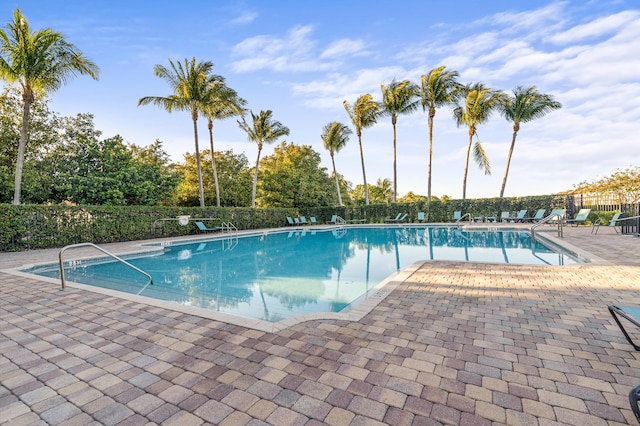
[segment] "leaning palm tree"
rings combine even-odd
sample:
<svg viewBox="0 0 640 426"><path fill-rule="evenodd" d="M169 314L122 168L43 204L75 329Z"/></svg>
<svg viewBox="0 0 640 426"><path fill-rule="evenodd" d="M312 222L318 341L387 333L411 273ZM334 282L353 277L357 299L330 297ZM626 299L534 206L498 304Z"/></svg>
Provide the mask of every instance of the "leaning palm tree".
<svg viewBox="0 0 640 426"><path fill-rule="evenodd" d="M486 122L492 113L504 99L504 95L500 92L486 88L482 83L466 85L462 90L464 97L465 105L456 107L453 112L458 127L465 124L468 128L469 142L467 149L463 183L463 199L466 199L466 188L469 160L474 134L477 138L474 148L474 158L479 168L487 174L491 174L490 165L483 148L478 138L477 130L477 126Z"/></svg>
<svg viewBox="0 0 640 426"><path fill-rule="evenodd" d="M251 111L250 112L252 119L252 125L248 124L243 115L242 121L238 121L240 128L246 132L248 137L249 141L255 142L258 146L258 152L254 174L252 196L252 207L255 207L259 163L262 148L265 143L271 143L283 136L289 135L289 129L278 121L272 119L272 110L262 110L257 115Z"/></svg>
<svg viewBox="0 0 640 426"><path fill-rule="evenodd" d="M348 137L352 132L346 125L334 121L327 124L323 127L321 138L325 147L329 152L331 157L338 197L339 206L342 207L343 205L338 177L335 165L334 155L344 147L348 141L349 137Z"/></svg>
<svg viewBox="0 0 640 426"><path fill-rule="evenodd" d="M198 181L200 203L200 207L204 208L205 204L197 126L198 114L204 107L210 95L209 88L223 80L220 76L211 74L213 63L209 61L204 62L200 61L196 63L195 57L190 60L185 59L183 63L169 60L170 69L158 64L154 68L154 75L167 81L173 93L167 97L153 96L144 97L138 100L138 106L152 104L162 107L169 113L176 111L190 111L193 124Z"/></svg>
<svg viewBox="0 0 640 426"><path fill-rule="evenodd" d="M345 109L352 123L355 128L358 139L361 159L364 187L365 202L368 206L370 202L366 177L361 135L362 135L362 129L369 127L377 122L377 118L380 112L380 105L372 99L371 94L367 94L359 96L352 108L346 100L343 103Z"/></svg>
<svg viewBox="0 0 640 426"><path fill-rule="evenodd" d="M225 85L222 80L211 85L206 101L202 109L203 116L207 118L210 141L212 171L213 171L217 207L220 207L220 193L216 163L212 129L214 120L221 120L243 114L246 101L238 96L237 92Z"/></svg>
<svg viewBox="0 0 640 426"><path fill-rule="evenodd" d="M390 116L393 128L393 164L394 170L393 187L393 201L395 204L397 197L397 167L396 144L396 130L397 116L400 114L408 114L416 112L419 100L416 100L418 93L418 87L408 80L398 82L394 80L388 85L381 84L382 98L382 114Z"/></svg>
<svg viewBox="0 0 640 426"><path fill-rule="evenodd" d="M35 96L57 90L70 79L78 75L88 75L97 80L99 71L98 67L84 56L75 46L64 39L63 35L48 28L32 32L20 9L15 9L12 23L6 24L6 31L0 29L0 78L11 84L17 83L21 88L23 103L22 123L15 172L15 182L13 204L20 204L21 196L21 186L25 154L28 138L31 105L35 102Z"/></svg>
<svg viewBox="0 0 640 426"><path fill-rule="evenodd" d="M524 88L520 86L513 90L513 97L506 97L500 109L501 114L509 121L513 123L513 134L500 193L500 198L503 197L512 156L518 131L521 123L529 122L542 117L553 110L558 109L562 107L561 103L554 100L552 95L539 93L535 87Z"/></svg>
<svg viewBox="0 0 640 426"><path fill-rule="evenodd" d="M432 179L432 163L433 141L433 121L436 113L436 109L443 106L455 104L459 96L461 86L457 81L458 71L445 71L445 65L431 70L427 75L421 75L420 95L423 111L428 112L429 146L428 173L427 204L427 211L430 218L430 210Z"/></svg>

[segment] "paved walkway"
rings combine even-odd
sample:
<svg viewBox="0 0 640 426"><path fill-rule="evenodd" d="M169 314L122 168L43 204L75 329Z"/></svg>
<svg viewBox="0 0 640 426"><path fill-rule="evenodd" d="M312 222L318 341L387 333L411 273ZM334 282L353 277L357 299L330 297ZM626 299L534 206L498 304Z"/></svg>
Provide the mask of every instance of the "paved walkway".
<svg viewBox="0 0 640 426"><path fill-rule="evenodd" d="M606 425L637 424L626 397L630 389L640 383L640 355L626 342L605 308L610 303L640 304L640 239L602 230L594 237L588 228L566 228L563 240L610 262L563 267L500 265L437 261L425 263L358 322L332 319L308 321L271 333L74 288L62 292L53 284L0 271L0 424L98 424L227 425L442 425ZM56 258L57 250L0 254L0 269ZM115 245L110 249L126 251L126 245Z"/></svg>

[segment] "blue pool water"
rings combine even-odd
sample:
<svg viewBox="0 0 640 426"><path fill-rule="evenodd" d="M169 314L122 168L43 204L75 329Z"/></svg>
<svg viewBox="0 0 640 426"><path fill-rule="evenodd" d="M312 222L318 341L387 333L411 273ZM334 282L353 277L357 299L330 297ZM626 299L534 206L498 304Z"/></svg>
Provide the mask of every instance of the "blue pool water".
<svg viewBox="0 0 640 426"><path fill-rule="evenodd" d="M315 312L339 312L361 297L386 278L420 260L449 260L502 263L566 265L577 261L568 254L550 248L537 241L533 244L527 231L462 231L454 227L406 227L347 227L343 229L268 233L237 238L226 238L167 246L162 254L127 258L129 262L153 276L153 285L148 285L144 276L120 263L107 261L74 261L65 263L66 281L82 283L247 317L275 322L289 317ZM47 265L25 271L59 279L58 265Z"/></svg>

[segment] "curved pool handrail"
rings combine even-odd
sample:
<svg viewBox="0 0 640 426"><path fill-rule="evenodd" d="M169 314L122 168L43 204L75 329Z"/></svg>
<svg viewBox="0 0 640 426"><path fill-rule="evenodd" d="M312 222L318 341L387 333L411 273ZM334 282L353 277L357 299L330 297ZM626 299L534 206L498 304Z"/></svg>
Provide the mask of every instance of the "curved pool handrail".
<svg viewBox="0 0 640 426"><path fill-rule="evenodd" d="M124 264L146 276L150 280L144 287L154 283L151 275L131 264L123 259L92 243L87 242L85 243L80 243L76 244L68 245L62 248L59 253L59 262L61 282L62 290L66 289L65 288L65 283L64 268L63 253L68 249L89 246L97 249L107 255Z"/></svg>
<svg viewBox="0 0 640 426"><path fill-rule="evenodd" d="M535 239L535 229L539 226L552 220L557 217L558 219L558 237L563 237L563 224L562 215L557 213L553 213L548 216L544 218L532 225L531 230L530 228L531 240L534 241Z"/></svg>

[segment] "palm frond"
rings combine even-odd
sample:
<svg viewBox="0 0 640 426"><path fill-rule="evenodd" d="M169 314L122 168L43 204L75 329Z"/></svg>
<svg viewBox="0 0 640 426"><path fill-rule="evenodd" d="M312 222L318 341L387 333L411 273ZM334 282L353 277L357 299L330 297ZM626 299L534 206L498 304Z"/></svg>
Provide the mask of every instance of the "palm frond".
<svg viewBox="0 0 640 426"><path fill-rule="evenodd" d="M485 175L491 175L491 170L489 161L483 148L479 140L475 142L473 149L473 153L474 159L480 170L483 170Z"/></svg>

